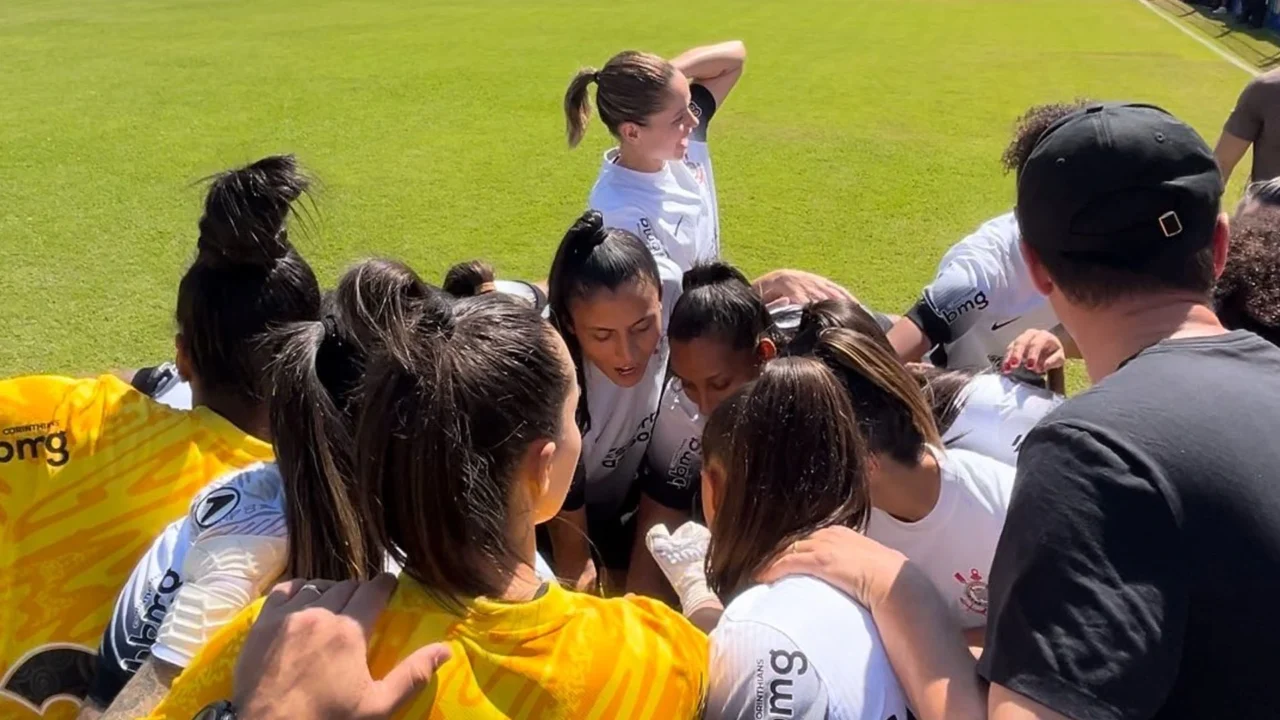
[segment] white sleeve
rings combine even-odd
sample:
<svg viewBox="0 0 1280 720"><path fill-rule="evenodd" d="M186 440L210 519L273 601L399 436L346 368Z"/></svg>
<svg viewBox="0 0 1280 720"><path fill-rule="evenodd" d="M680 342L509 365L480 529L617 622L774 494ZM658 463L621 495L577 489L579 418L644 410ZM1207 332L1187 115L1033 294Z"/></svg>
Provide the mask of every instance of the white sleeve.
<svg viewBox="0 0 1280 720"><path fill-rule="evenodd" d="M710 720L742 720L782 717L803 720L825 720L828 709L828 689L804 653L785 635L771 626L751 621L728 621L724 619L710 637L710 674L706 718ZM862 718L858 713L841 717Z"/></svg>
<svg viewBox="0 0 1280 720"><path fill-rule="evenodd" d="M285 569L287 548L287 525L283 510L283 490L277 467L273 463L242 471L230 481L204 492L193 502L188 520L196 533L182 565L183 584L173 599L160 627L152 653L158 659L185 668L203 644L245 607L262 595Z"/></svg>

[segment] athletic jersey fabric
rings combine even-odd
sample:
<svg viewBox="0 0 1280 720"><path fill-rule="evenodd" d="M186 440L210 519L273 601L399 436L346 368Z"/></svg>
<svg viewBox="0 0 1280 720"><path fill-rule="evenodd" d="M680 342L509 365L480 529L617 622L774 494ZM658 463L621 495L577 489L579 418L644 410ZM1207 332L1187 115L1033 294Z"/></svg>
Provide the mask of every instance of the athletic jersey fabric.
<svg viewBox="0 0 1280 720"><path fill-rule="evenodd" d="M465 602L461 617L440 607L416 581L403 575L371 638L369 660L373 677L382 677L404 657L430 642L448 642L453 658L442 665L429 685L395 715L401 718L465 718L472 720L507 718L569 719L586 718L695 718L706 685L707 639L683 617L656 600L631 596L608 600L567 590L552 582L536 600L519 603L498 603L481 598ZM188 720L207 703L231 696L234 663L261 605L259 601L237 617L200 652L150 717Z"/></svg>
<svg viewBox="0 0 1280 720"><path fill-rule="evenodd" d="M182 513L198 490L224 472L272 458L271 445L249 436L205 406L182 413L155 402L115 376L79 379L49 376L33 376L0 381L0 718L72 718L88 689L96 648L109 619L116 596L152 540Z"/></svg>
<svg viewBox="0 0 1280 720"><path fill-rule="evenodd" d="M793 576L771 585L756 585L732 600L710 637L710 685L706 718L710 720L753 720L757 718L792 718L803 720L908 720L906 697L895 676L870 612L836 589L813 577Z"/></svg>
<svg viewBox="0 0 1280 720"><path fill-rule="evenodd" d="M716 110L715 98L704 86L693 84L691 108L701 125L693 132L684 160L667 162L662 170L652 173L634 171L617 164L618 149L606 151L599 176L589 196L588 206L602 213L606 225L631 231L647 243L656 255L668 255L684 273L697 262L717 259L720 253L718 205L710 156L706 140L707 128Z"/></svg>
<svg viewBox="0 0 1280 720"><path fill-rule="evenodd" d="M941 260L936 277L924 290L922 297L907 315L938 348L930 358L935 365L954 368L973 367L986 369L1003 358L1009 344L1027 329L1052 329L1059 323L1046 298L1035 289L1022 254L1019 228L1015 215L1011 212L988 221L948 250Z"/></svg>
<svg viewBox="0 0 1280 720"><path fill-rule="evenodd" d="M991 564L1003 526L1013 488L1014 468L987 457L963 450L942 451L930 449L941 468L941 486L937 503L930 513L916 522L903 522L876 508L872 510L866 534L873 539L906 555L926 573L946 600L958 625L965 629L985 626L988 601L987 593Z"/></svg>
<svg viewBox="0 0 1280 720"><path fill-rule="evenodd" d="M186 516L169 525L139 562L117 600L112 619L102 640L92 696L100 704L107 707L149 655L179 667L186 667L199 649L221 628L280 579L287 565L287 520L283 479L275 463L260 463L219 478L196 495ZM535 567L541 578L552 579L551 571L539 555ZM398 572L390 563L387 570Z"/></svg>
<svg viewBox="0 0 1280 720"><path fill-rule="evenodd" d="M700 485L701 453L701 437L705 419L694 402L683 392L679 379L672 376L665 388L645 460L648 467L645 482L645 494L666 507L687 511L694 511L694 501Z"/></svg>
<svg viewBox="0 0 1280 720"><path fill-rule="evenodd" d="M983 373L975 377L964 389L960 398L963 406L943 436L944 445L950 449L963 449L989 457L1011 466L1016 466L1018 449L1029 431L1047 414L1063 402L1066 398L1046 389L1039 388L998 373Z"/></svg>
<svg viewBox="0 0 1280 720"><path fill-rule="evenodd" d="M136 372L130 384L139 391L161 403L180 410L190 410L193 404L192 394L190 384L182 379L175 364L171 362L165 362L160 365L141 369Z"/></svg>

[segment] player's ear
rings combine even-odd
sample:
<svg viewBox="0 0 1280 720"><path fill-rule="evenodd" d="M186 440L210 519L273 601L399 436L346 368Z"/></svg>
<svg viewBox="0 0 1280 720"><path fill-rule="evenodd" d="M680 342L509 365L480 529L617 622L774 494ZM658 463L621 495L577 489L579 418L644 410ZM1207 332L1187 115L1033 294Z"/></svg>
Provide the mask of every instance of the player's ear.
<svg viewBox="0 0 1280 720"><path fill-rule="evenodd" d="M1037 253L1026 242L1024 238L1020 242L1022 253L1034 286L1039 293L1046 296L1050 295L1054 288L1054 284Z"/></svg>
<svg viewBox="0 0 1280 720"><path fill-rule="evenodd" d="M621 140L632 143L638 142L640 138L640 125L633 122L622 122L618 128L618 134Z"/></svg>
<svg viewBox="0 0 1280 720"><path fill-rule="evenodd" d="M758 342L757 349L757 355L761 364L769 362L777 357L778 352L776 343L771 338L763 338Z"/></svg>

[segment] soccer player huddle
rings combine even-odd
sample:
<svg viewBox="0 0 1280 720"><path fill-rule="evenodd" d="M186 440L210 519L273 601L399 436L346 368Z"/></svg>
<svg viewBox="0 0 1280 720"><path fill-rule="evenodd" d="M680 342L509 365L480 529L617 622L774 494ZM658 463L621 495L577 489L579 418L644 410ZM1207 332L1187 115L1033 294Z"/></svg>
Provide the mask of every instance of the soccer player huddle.
<svg viewBox="0 0 1280 720"><path fill-rule="evenodd" d="M570 147L581 142L593 109L614 139L586 205L548 258L547 279L502 280L483 259L454 265L438 287L393 258L356 262L327 290L291 242L311 181L292 156L272 156L212 177L197 228L196 257L178 285L173 362L93 379L29 375L0 381L0 718L657 718L1147 718L1280 717L1268 640L1280 639L1280 617L1271 607L1280 566L1280 447L1270 437L1280 418L1280 183L1254 183L1232 219L1222 212L1223 177L1213 153L1193 129L1155 105L1081 102L1031 107L1019 120L1002 164L1017 178L1017 204L950 248L918 301L900 317L877 312L822 275L783 268L752 280L723 259L708 130L744 71L745 46L734 41L693 49L673 59L628 51L574 77L563 99ZM1082 358L1094 385L1068 400L1061 393L1066 358Z"/></svg>

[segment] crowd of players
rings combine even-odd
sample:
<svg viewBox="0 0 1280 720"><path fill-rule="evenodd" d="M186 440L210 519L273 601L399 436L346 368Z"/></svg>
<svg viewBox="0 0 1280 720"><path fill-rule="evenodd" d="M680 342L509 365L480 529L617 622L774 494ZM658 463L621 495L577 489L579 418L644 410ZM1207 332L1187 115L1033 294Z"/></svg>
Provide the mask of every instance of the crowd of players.
<svg viewBox="0 0 1280 720"><path fill-rule="evenodd" d="M1033 107L1020 118L1002 164L1017 178L1017 204L950 248L918 302L900 317L873 311L823 276L788 269L750 280L723 259L707 130L744 70L745 47L735 42L694 49L672 60L628 51L574 77L563 100L571 147L585 135L593 105L618 145L606 153L586 211L559 241L545 283L499 279L483 260L457 264L437 287L397 260L360 261L325 291L288 236L310 181L291 156L272 156L213 177L199 222L196 258L178 286L174 362L96 379L32 376L0 381L0 716L109 718L426 717L457 718L1183 718L1280 716L1267 639L1280 637L1271 591L1280 563L1280 492L1271 485L1280 450L1269 436L1280 423L1280 183L1256 182L1228 222L1218 159L1194 130L1153 105L1077 102ZM1067 401L1059 375L1067 357L1083 358L1094 386Z"/></svg>

